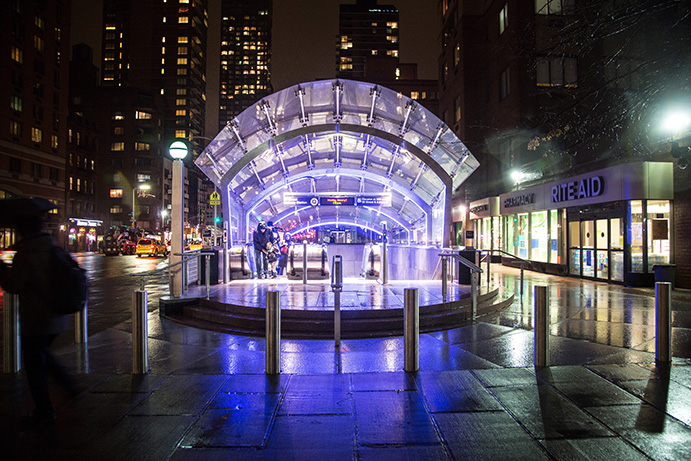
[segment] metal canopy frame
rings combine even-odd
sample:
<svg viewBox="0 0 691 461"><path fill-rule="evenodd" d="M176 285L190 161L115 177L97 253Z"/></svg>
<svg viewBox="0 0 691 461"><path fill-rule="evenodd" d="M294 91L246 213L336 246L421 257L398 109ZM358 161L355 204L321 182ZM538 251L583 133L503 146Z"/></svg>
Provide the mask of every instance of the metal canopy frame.
<svg viewBox="0 0 691 461"><path fill-rule="evenodd" d="M368 83L340 79L310 82L290 87L268 96L241 113L218 134L194 163L223 191L224 218L238 224L238 237L247 239L259 220L272 220L290 232L327 223L351 224L380 232L384 229L405 236L408 243L439 243L448 241L451 216L451 195L480 165L465 146L441 120L412 99L384 87ZM287 192L298 194L329 195L371 195L384 192L391 193L391 206L364 207L360 206L318 206L311 210L283 203L282 196Z"/></svg>

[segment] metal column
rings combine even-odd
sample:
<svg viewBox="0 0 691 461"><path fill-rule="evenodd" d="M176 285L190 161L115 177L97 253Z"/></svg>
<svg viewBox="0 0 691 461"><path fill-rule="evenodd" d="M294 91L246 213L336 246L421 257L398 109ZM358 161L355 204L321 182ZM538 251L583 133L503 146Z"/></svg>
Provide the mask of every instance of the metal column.
<svg viewBox="0 0 691 461"><path fill-rule="evenodd" d="M655 358L657 362L670 362L672 357L671 350L671 282L655 282L655 304L656 312L655 316L656 324L655 349Z"/></svg>
<svg viewBox="0 0 691 461"><path fill-rule="evenodd" d="M281 321L280 302L280 292L274 291L266 292L266 305L265 303L266 319L266 374L280 374L280 325Z"/></svg>
<svg viewBox="0 0 691 461"><path fill-rule="evenodd" d="M442 257L441 266L442 290L442 296L444 304L447 300L448 284L448 261L446 257Z"/></svg>
<svg viewBox="0 0 691 461"><path fill-rule="evenodd" d="M181 261L183 257L184 246L184 167L181 160L173 160L172 194L171 199L172 204L171 213L171 254L169 263L171 267L176 263ZM182 267L177 266L173 274L173 289L170 293L170 297L180 297L184 292L184 281L183 274L185 267L183 264Z"/></svg>
<svg viewBox="0 0 691 461"><path fill-rule="evenodd" d="M88 304L85 304L84 308L75 314L75 343L82 344L82 343L86 344L88 341L88 327L87 323L88 313Z"/></svg>
<svg viewBox="0 0 691 461"><path fill-rule="evenodd" d="M135 290L133 294L132 319L132 334L133 356L133 374L147 374L149 370L148 361L148 322L147 318L148 308L148 292L143 290Z"/></svg>
<svg viewBox="0 0 691 461"><path fill-rule="evenodd" d="M3 292L3 329L4 333L3 340L3 373L16 373L20 371L21 367L21 352L19 338L19 304L18 295L5 292Z"/></svg>
<svg viewBox="0 0 691 461"><path fill-rule="evenodd" d="M334 255L332 262L332 282L331 286L334 293L334 335L335 347L340 347L341 331L341 321L340 300L340 296L343 284L342 265L342 255Z"/></svg>
<svg viewBox="0 0 691 461"><path fill-rule="evenodd" d="M307 284L307 240L303 241L303 284Z"/></svg>
<svg viewBox="0 0 691 461"><path fill-rule="evenodd" d="M404 290L404 370L407 372L416 372L419 368L419 306L418 289L412 289L408 288Z"/></svg>
<svg viewBox="0 0 691 461"><path fill-rule="evenodd" d="M534 330L534 362L536 366L543 367L549 366L549 324L550 320L549 315L549 307L547 286L534 286L534 298L535 308L534 317L535 321Z"/></svg>

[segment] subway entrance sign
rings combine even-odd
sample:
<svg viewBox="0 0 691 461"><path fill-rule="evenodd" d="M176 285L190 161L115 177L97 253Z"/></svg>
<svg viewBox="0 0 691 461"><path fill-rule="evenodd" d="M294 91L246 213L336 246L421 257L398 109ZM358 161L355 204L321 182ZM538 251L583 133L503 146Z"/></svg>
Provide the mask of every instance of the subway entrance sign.
<svg viewBox="0 0 691 461"><path fill-rule="evenodd" d="M324 195L296 194L286 193L283 197L283 204L290 206L383 206L391 206L391 193L364 195Z"/></svg>

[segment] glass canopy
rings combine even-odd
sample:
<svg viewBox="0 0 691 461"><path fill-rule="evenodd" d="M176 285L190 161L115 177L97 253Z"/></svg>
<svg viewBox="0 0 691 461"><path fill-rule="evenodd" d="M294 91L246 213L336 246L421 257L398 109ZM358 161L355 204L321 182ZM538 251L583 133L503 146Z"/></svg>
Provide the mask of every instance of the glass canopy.
<svg viewBox="0 0 691 461"><path fill-rule="evenodd" d="M273 221L291 232L330 223L358 226L380 232L385 228L399 240L411 243L431 243L445 241L446 223L450 218L451 194L480 165L467 148L441 120L415 101L399 93L375 84L340 79L309 82L287 88L266 97L240 114L219 133L196 160L196 164L223 192L224 212L232 234L238 229L235 239L246 240L259 221Z"/></svg>

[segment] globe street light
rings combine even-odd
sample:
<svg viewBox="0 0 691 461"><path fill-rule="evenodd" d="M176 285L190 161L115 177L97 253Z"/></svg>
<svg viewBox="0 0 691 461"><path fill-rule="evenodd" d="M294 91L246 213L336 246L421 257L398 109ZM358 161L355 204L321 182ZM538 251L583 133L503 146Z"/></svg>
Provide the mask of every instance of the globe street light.
<svg viewBox="0 0 691 461"><path fill-rule="evenodd" d="M174 160L173 167L171 209L171 244L170 267L182 260L182 255L184 247L184 168L182 160L188 155L188 146L184 141L176 140L171 143L169 147L169 153ZM174 269L173 283L171 297L180 297L183 292L183 288L182 284L183 278L182 266Z"/></svg>
<svg viewBox="0 0 691 461"><path fill-rule="evenodd" d="M149 190L151 186L146 184L142 184L136 187L133 187L132 192L132 228L136 227L135 226L136 221L135 216L135 194L136 190Z"/></svg>

